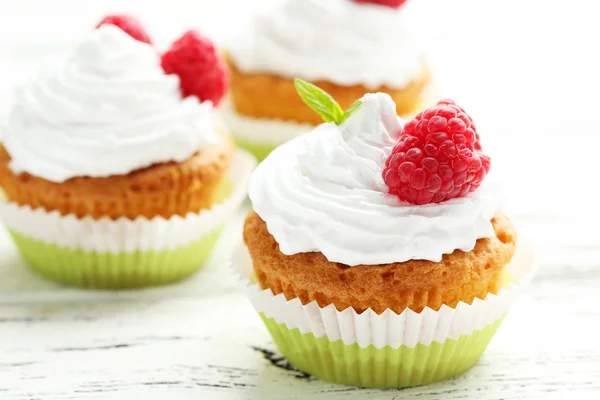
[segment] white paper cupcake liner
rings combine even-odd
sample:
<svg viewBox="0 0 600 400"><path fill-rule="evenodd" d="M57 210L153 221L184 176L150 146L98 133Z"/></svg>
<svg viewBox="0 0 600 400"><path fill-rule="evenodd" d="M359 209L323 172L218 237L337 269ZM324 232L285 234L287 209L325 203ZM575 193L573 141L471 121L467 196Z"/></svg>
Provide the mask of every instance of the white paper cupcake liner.
<svg viewBox="0 0 600 400"><path fill-rule="evenodd" d="M233 137L244 142L254 144L269 144L276 146L284 143L300 135L308 132L314 129L313 125L306 123L300 123L278 119L256 118L252 118L240 115L235 111L230 103L226 102L220 110L222 117Z"/></svg>
<svg viewBox="0 0 600 400"><path fill-rule="evenodd" d="M485 300L477 299L471 304L459 303L455 309L444 305L438 312L428 307L418 314L408 309L398 315L389 309L379 315L371 310L358 314L351 308L339 312L333 305L321 307L314 301L304 306L298 299L287 300L283 294L274 295L270 289L264 291L256 284L251 283L252 263L245 245L239 245L232 258L232 269L243 283L245 292L258 312L291 330L298 329L301 334L312 333L315 338L326 337L332 342L342 340L345 345L358 344L362 349L372 345L379 349L388 346L394 349L404 346L411 348L419 344L427 346L434 342L444 343L447 339L456 340L463 335L469 335L503 318L516 299L523 286L532 279L534 271L534 259L533 250L524 240L520 240L513 260L507 267L514 282L497 294L488 294Z"/></svg>
<svg viewBox="0 0 600 400"><path fill-rule="evenodd" d="M245 151L237 150L227 176L232 185L232 191L224 201L198 213L189 213L185 217L175 216L168 219L160 217L149 219L141 217L134 220L123 218L112 220L108 217L96 220L90 217L78 218L74 215L62 216L58 211L48 212L41 208L35 209L5 201L0 201L0 218L9 229L13 232L40 242L76 250L117 253L121 252L173 250L199 240L216 229L235 213L245 199L250 175L256 164L254 157Z"/></svg>

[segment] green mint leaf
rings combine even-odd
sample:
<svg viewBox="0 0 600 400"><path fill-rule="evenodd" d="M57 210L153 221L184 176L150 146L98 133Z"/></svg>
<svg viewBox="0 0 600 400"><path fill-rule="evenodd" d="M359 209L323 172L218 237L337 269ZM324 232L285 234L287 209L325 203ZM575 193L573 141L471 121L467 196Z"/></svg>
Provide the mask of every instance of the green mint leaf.
<svg viewBox="0 0 600 400"><path fill-rule="evenodd" d="M332 96L320 88L312 84L297 78L293 81L297 91L304 103L305 103L316 112L327 122L333 122L337 124L341 123L344 113L339 104L334 100Z"/></svg>
<svg viewBox="0 0 600 400"><path fill-rule="evenodd" d="M346 110L342 116L341 121L340 119L340 124L346 121L352 114L355 111L360 107L362 103L361 100L356 100L351 106L350 108Z"/></svg>

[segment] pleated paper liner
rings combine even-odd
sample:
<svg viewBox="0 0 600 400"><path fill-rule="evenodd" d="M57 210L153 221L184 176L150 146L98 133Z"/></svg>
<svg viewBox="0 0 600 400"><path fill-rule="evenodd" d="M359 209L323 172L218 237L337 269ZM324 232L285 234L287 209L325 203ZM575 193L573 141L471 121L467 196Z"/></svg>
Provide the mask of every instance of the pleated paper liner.
<svg viewBox="0 0 600 400"><path fill-rule="evenodd" d="M376 388L397 388L423 385L444 380L465 372L478 361L501 323L502 318L469 335L462 335L456 340L448 339L442 343L433 342L428 346L417 344L414 348L403 345L396 349L389 346L378 348L373 345L362 348L356 343L346 346L342 340L332 341L325 336L317 338L311 333L302 334L299 329L290 329L284 324L278 324L273 318L267 318L261 313L262 318L279 349L288 360L297 368L312 375L328 381L352 386Z"/></svg>
<svg viewBox="0 0 600 400"><path fill-rule="evenodd" d="M166 284L183 279L200 269L204 261L209 257L222 227L235 213L245 199L250 175L256 163L254 157L238 149L227 176L228 184L223 189L223 200L209 209L196 213L190 213L184 217L176 216L166 219L158 217L152 219L138 218L134 220L123 218L116 220L105 218L95 220L88 217L79 219L72 215L62 216L57 212L48 212L42 209L33 209L4 201L0 202L0 217L8 228L23 258L33 270L50 279L68 285L92 288L134 288Z"/></svg>
<svg viewBox="0 0 600 400"><path fill-rule="evenodd" d="M315 127L307 123L300 123L272 118L256 118L239 115L234 109L231 101L226 100L221 107L220 112L220 117L223 125L228 127L232 134L237 146L250 152L257 158L259 162L263 160L276 148L282 144L304 133L310 132Z"/></svg>
<svg viewBox="0 0 600 400"><path fill-rule="evenodd" d="M123 289L128 288L137 288L167 284L185 279L200 269L203 264L210 256L214 245L219 237L220 228L204 236L201 240L170 250L155 251L107 252L87 251L49 244L23 236L10 230L12 238L23 258L30 268L45 278L61 283L76 287Z"/></svg>
<svg viewBox="0 0 600 400"><path fill-rule="evenodd" d="M269 143L256 143L238 138L235 138L236 145L241 148L251 153L256 157L259 162L263 161L270 153L282 143L277 144Z"/></svg>
<svg viewBox="0 0 600 400"><path fill-rule="evenodd" d="M281 294L275 296L270 290L261 290L258 285L251 283L252 273L251 259L245 246L240 246L233 257L233 270L242 279L247 294L284 356L299 369L322 379L351 386L392 388L422 385L444 380L466 371L480 358L521 289L533 276L534 266L533 251L522 239L518 244L514 259L507 268L514 281L496 295L489 293L485 300L477 299L471 304L460 303L454 308L444 306L438 311L427 308L418 314L408 309L400 314L388 310L378 315L370 309L358 315L351 307L340 312L332 305L321 307L315 302L304 305L296 298L289 301Z"/></svg>

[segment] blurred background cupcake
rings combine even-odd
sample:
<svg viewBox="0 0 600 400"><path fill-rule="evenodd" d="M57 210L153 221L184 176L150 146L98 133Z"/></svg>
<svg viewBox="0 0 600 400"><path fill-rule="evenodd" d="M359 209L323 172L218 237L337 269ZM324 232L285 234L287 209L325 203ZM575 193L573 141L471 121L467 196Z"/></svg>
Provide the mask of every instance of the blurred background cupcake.
<svg viewBox="0 0 600 400"><path fill-rule="evenodd" d="M63 283L89 287L135 287L166 283L182 279L197 270L209 254L221 224L243 201L247 174L253 163L251 157L242 153L237 154L229 134L213 117L213 106L225 93L228 77L225 67L210 42L195 32L186 33L161 57L151 45L149 36L135 19L125 16L113 16L106 19L66 56L46 66L32 82L19 90L14 107L10 112L0 152L0 184L7 199L0 207L0 212L26 262L35 270L45 276Z"/></svg>
<svg viewBox="0 0 600 400"><path fill-rule="evenodd" d="M410 15L405 9L405 0L285 0L256 17L249 26L240 30L239 35L228 48L228 61L231 71L231 97L223 113L238 144L251 150L262 160L274 147L320 124L319 117L304 106L296 94L292 78L298 77L316 84L331 94L345 110L366 92L387 92L396 103L398 115L410 115L421 103L423 94L430 80L429 70L421 47L413 34Z"/></svg>

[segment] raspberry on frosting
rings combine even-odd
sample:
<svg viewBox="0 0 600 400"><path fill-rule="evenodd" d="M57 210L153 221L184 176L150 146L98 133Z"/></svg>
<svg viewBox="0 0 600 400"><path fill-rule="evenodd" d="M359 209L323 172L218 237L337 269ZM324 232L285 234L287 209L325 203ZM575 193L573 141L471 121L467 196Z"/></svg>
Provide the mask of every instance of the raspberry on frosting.
<svg viewBox="0 0 600 400"><path fill-rule="evenodd" d="M382 175L386 162L403 134L403 123L397 115L397 108L391 97L384 93L368 93L355 102L354 106L345 111L324 90L297 79L295 84L303 101L327 121L309 133L282 145L259 165L251 180L249 194L255 212L270 226L269 232L279 245L279 250L286 255L318 251L330 262L342 263L349 266L386 264L416 260L440 261L455 250L471 251L480 238L494 237L494 227L491 221L499 208L499 199L491 194L488 185L464 197L426 207L428 211L424 212L422 206L395 201ZM444 161L442 156L422 162L432 169L437 163L444 178L447 167L440 166ZM487 157L483 162L488 166L478 169L484 174L489 165ZM466 143L466 137L463 141L456 132L456 141ZM464 172L475 167L467 165ZM440 109L447 110L447 106L441 104ZM443 151L453 152L444 147Z"/></svg>
<svg viewBox="0 0 600 400"><path fill-rule="evenodd" d="M118 15L111 15L107 16L100 21L96 27L97 29L101 26L106 24L115 25L128 34L128 35L137 40L148 44L152 44L151 40L149 36L146 32L139 20L131 16L127 15L120 14Z"/></svg>
<svg viewBox="0 0 600 400"><path fill-rule="evenodd" d="M404 4L407 0L353 0L357 3L369 3L373 4L386 6L394 8L398 8Z"/></svg>
<svg viewBox="0 0 600 400"><path fill-rule="evenodd" d="M167 52L161 56L161 65L166 74L175 74L179 76L181 90L184 97L192 95L198 97L201 101L210 100L217 106L226 93L229 82L229 73L222 59L211 41L195 31L188 31L182 37L175 41Z"/></svg>
<svg viewBox="0 0 600 400"><path fill-rule="evenodd" d="M454 198L463 197L478 188L490 169L490 158L482 153L478 135L471 119L462 108L458 106L451 100L442 100L435 106L420 113L405 125L397 143L386 161L383 177L390 193L409 203L419 205L442 202Z"/></svg>

